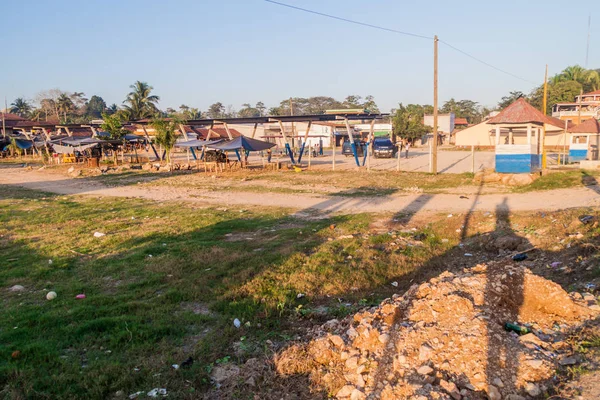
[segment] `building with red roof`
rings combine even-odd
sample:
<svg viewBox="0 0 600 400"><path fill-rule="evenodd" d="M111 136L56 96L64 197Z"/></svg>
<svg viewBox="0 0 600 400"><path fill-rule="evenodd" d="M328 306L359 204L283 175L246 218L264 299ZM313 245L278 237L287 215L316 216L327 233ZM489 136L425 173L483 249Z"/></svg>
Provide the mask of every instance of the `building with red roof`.
<svg viewBox="0 0 600 400"><path fill-rule="evenodd" d="M552 109L552 116L559 119L578 124L593 118L600 119L600 90L596 90L576 97L574 102L563 102L555 104Z"/></svg>

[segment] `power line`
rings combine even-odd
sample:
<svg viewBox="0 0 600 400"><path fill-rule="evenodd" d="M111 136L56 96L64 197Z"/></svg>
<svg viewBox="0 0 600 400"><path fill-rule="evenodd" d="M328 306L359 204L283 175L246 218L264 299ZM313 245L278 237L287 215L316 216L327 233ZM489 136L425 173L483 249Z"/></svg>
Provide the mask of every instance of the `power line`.
<svg viewBox="0 0 600 400"><path fill-rule="evenodd" d="M426 36L413 33L396 30L375 25L361 22L340 17L307 9L271 0L264 0L267 2L281 6L305 12L337 20L354 24L368 27L384 31L410 36L424 39L433 40L433 37Z"/></svg>
<svg viewBox="0 0 600 400"><path fill-rule="evenodd" d="M353 20L332 15L283 3L272 0L264 0L265 1L277 5L304 12L321 16L328 18L375 29L389 32L424 39L433 40L433 37L407 32L397 30L376 25ZM440 39L439 41L454 50L484 65L517 79L536 85L536 83L509 72L497 67L474 56Z"/></svg>
<svg viewBox="0 0 600 400"><path fill-rule="evenodd" d="M452 49L478 62L491 68L503 73L520 80L536 85L536 83L529 80L521 77L512 73L499 68L476 57L452 45L445 41L440 39L439 41L447 46Z"/></svg>

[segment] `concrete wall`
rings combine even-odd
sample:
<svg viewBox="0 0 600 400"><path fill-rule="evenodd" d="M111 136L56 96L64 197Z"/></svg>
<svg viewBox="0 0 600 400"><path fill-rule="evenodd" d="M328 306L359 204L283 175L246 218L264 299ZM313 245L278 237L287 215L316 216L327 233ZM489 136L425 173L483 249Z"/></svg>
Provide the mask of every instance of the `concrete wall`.
<svg viewBox="0 0 600 400"><path fill-rule="evenodd" d="M495 147L495 126L483 122L465 129L456 133L455 138L455 145L468 147L472 146L483 147ZM546 124L546 134L545 147L560 147L564 145L569 146L569 134L565 137L563 129L555 126ZM518 145L527 143L526 133L514 133L514 144ZM506 134L502 132L501 139L501 144L505 143Z"/></svg>
<svg viewBox="0 0 600 400"><path fill-rule="evenodd" d="M455 126L454 122L455 116L452 112L451 114L444 114L438 115L438 132L442 132L446 134L450 133L454 130ZM431 127L433 127L433 115L424 115L424 125Z"/></svg>

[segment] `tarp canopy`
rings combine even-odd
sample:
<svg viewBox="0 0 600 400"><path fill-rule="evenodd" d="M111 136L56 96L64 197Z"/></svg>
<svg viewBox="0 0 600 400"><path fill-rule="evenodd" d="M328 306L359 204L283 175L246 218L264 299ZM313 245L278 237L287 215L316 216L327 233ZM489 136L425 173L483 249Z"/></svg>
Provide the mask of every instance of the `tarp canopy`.
<svg viewBox="0 0 600 400"><path fill-rule="evenodd" d="M205 141L201 140L191 140L187 141L179 141L175 143L175 147L186 148L193 148L207 146L222 142L222 140L209 140Z"/></svg>
<svg viewBox="0 0 600 400"><path fill-rule="evenodd" d="M219 143L212 145L206 146L211 149L227 151L230 150L236 150L243 149L247 151L260 151L268 149L273 147L276 145L274 143L270 143L263 141L246 137L245 136L241 136L228 141L223 141Z"/></svg>
<svg viewBox="0 0 600 400"><path fill-rule="evenodd" d="M53 145L53 149L55 153L62 154L74 154L74 152L80 152L80 153L84 151L94 147L97 146L97 142L92 144L85 145L79 146L64 146L56 144Z"/></svg>
<svg viewBox="0 0 600 400"><path fill-rule="evenodd" d="M106 143L106 141L99 139L91 137L87 137L85 138L75 138L63 139L60 141L64 144L65 144L73 146L77 146L87 144L91 144Z"/></svg>

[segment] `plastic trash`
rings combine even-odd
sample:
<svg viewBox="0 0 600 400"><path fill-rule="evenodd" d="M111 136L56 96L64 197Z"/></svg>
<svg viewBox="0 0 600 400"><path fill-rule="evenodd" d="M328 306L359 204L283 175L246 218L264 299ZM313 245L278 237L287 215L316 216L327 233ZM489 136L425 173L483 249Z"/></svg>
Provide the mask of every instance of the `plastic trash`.
<svg viewBox="0 0 600 400"><path fill-rule="evenodd" d="M549 265L553 268L556 268L561 265L562 265L562 262L558 261L554 261L556 262L553 262Z"/></svg>
<svg viewBox="0 0 600 400"><path fill-rule="evenodd" d="M165 396L167 395L167 389L161 388L155 388L150 391L147 394L148 397L157 397L158 395Z"/></svg>
<svg viewBox="0 0 600 400"><path fill-rule="evenodd" d="M579 219L581 223L586 224L592 223L595 219L595 217L591 215L582 215L584 216L580 216Z"/></svg>
<svg viewBox="0 0 600 400"><path fill-rule="evenodd" d="M86 295L84 294L79 294L74 297L77 299L85 299L86 297Z"/></svg>
<svg viewBox="0 0 600 400"><path fill-rule="evenodd" d="M188 357L188 358L180 364L181 368L187 368L191 367L194 362L194 359L192 357Z"/></svg>
<svg viewBox="0 0 600 400"><path fill-rule="evenodd" d="M99 238L105 236L105 234L100 232L95 232L93 235L94 237Z"/></svg>
<svg viewBox="0 0 600 400"><path fill-rule="evenodd" d="M520 253L515 255L511 258L515 261L517 261L517 262L526 260L528 257L527 255L523 253Z"/></svg>
<svg viewBox="0 0 600 400"><path fill-rule="evenodd" d="M237 319L234 319L233 323L236 328L240 328L241 327L241 323L239 319L235 318Z"/></svg>
<svg viewBox="0 0 600 400"><path fill-rule="evenodd" d="M390 284L393 285L391 286L398 287L398 282L395 281Z"/></svg>
<svg viewBox="0 0 600 400"><path fill-rule="evenodd" d="M48 300L52 300L56 298L57 297L57 293L53 291L51 291L46 294L46 299Z"/></svg>
<svg viewBox="0 0 600 400"><path fill-rule="evenodd" d="M53 264L53 260L51 259L49 259L48 262L49 265L52 265Z"/></svg>
<svg viewBox="0 0 600 400"><path fill-rule="evenodd" d="M181 367L177 364L173 364L172 367L173 369L177 370Z"/></svg>
<svg viewBox="0 0 600 400"><path fill-rule="evenodd" d="M531 332L531 330L527 327L512 323L508 322L506 322L504 326L504 329L510 332L515 332L519 334L520 335L524 335Z"/></svg>
<svg viewBox="0 0 600 400"><path fill-rule="evenodd" d="M465 253L464 256L467 257L473 257L473 254L469 253Z"/></svg>
<svg viewBox="0 0 600 400"><path fill-rule="evenodd" d="M141 391L128 395L129 399L135 399L140 395L144 393Z"/></svg>
<svg viewBox="0 0 600 400"><path fill-rule="evenodd" d="M305 294L301 293L298 293L297 295L297 299L299 299L305 297Z"/></svg>

